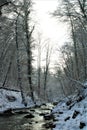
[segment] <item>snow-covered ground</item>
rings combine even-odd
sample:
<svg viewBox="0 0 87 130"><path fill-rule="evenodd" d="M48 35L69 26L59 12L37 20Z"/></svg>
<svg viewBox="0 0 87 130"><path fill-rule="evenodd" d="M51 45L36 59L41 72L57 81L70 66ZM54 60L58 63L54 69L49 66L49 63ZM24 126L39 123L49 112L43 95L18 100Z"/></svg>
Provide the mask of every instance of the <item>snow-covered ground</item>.
<svg viewBox="0 0 87 130"><path fill-rule="evenodd" d="M23 103L22 102L21 93L17 91L11 91L4 89L0 89L0 112L4 112L3 111L8 109L11 108L24 108L25 107ZM34 105L30 97L25 95L25 98L27 103L27 107L32 107Z"/></svg>
<svg viewBox="0 0 87 130"><path fill-rule="evenodd" d="M54 113L55 119L56 128L52 129L55 130L78 130L82 129L83 130L87 130L87 89L85 89L82 91L82 95L81 93L78 97L78 95L74 95L70 97L69 98L69 99L66 98L59 103L58 104L53 110L52 113Z"/></svg>
<svg viewBox="0 0 87 130"><path fill-rule="evenodd" d="M87 88L83 90L82 91L79 96L75 94L69 97L64 99L58 103L58 104L52 111L53 114L55 118L54 120L54 124L56 124L56 127L52 129L55 130L78 130L82 129L83 130L87 130ZM0 112L4 112L3 111L8 109L11 108L22 108L26 107L22 103L21 93L16 91L11 91L3 89L0 89ZM34 105L30 97L25 95L26 100L27 104L27 107L30 107L34 106Z"/></svg>

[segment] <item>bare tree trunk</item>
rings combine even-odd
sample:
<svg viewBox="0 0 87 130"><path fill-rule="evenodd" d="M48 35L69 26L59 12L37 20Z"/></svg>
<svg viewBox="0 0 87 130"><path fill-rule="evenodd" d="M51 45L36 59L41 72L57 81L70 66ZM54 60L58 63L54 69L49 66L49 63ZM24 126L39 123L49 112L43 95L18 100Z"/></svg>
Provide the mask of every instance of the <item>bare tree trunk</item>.
<svg viewBox="0 0 87 130"><path fill-rule="evenodd" d="M50 51L49 48L49 44L47 48L46 59L46 65L44 69L44 98L46 101L46 94L47 82L48 74L50 61L51 53L52 49L52 47Z"/></svg>
<svg viewBox="0 0 87 130"><path fill-rule="evenodd" d="M74 27L73 22L71 16L68 17L70 17L71 27L72 31L72 35L74 46L74 51L75 61L76 73L76 77L74 78L78 79L79 77L79 66L78 61L77 48L76 37L74 31Z"/></svg>
<svg viewBox="0 0 87 130"><path fill-rule="evenodd" d="M41 47L40 43L41 45L41 40L39 36L39 38L38 51L38 96L40 96L40 92L41 82Z"/></svg>
<svg viewBox="0 0 87 130"><path fill-rule="evenodd" d="M38 96L40 96L40 92L41 82L40 78L41 80L41 68L39 66L38 71Z"/></svg>
<svg viewBox="0 0 87 130"><path fill-rule="evenodd" d="M87 68L86 64L87 66L86 59L86 44L85 46L83 42L82 44L83 54L83 60L84 64L83 62L84 72L84 77L86 81L87 75L86 76L87 73Z"/></svg>
<svg viewBox="0 0 87 130"><path fill-rule="evenodd" d="M34 26L33 29L32 28L31 32L29 32L28 23L28 19L27 12L25 12L25 28L26 38L27 44L26 42L27 56L27 71L28 79L30 87L30 91L33 102L34 100L33 90L32 81L32 57L31 44L31 35L34 29Z"/></svg>
<svg viewBox="0 0 87 130"><path fill-rule="evenodd" d="M19 52L18 39L18 31L17 27L18 21L17 23L18 19L18 15L16 21L15 33L16 37L15 41L16 39L16 43L17 55L17 65L18 79L19 85L21 92L22 99L22 103L26 106L27 104L25 100L24 93L23 92L22 81L21 74L21 70L19 58Z"/></svg>

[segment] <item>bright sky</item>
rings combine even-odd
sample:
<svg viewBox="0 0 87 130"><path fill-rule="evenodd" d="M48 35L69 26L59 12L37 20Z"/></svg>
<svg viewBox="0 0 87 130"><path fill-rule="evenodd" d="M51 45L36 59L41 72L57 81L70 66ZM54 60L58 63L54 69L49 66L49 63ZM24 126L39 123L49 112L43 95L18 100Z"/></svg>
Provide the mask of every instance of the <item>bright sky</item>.
<svg viewBox="0 0 87 130"><path fill-rule="evenodd" d="M52 56L51 61L52 59L52 64L55 64L56 59L57 60L62 61L60 60L59 59L59 53L55 51L57 47L58 49L62 44L63 46L63 43L67 41L67 26L63 23L60 22L55 18L50 15L49 14L55 10L56 10L56 9L58 5L58 0L34 0L35 4L34 5L35 15L35 19L37 22L36 27L38 31L36 31L41 33L43 37L41 38L46 39L50 39L50 43L53 47L54 53Z"/></svg>
<svg viewBox="0 0 87 130"><path fill-rule="evenodd" d="M65 39L67 36L66 32L67 30L67 26L64 24L57 21L58 20L54 18L50 15L48 14L51 12L52 12L57 8L58 4L58 0L34 0L35 2L34 8L36 15L35 13L36 17L36 21L39 23L37 25L38 31L42 33L45 38L49 38L50 39L52 44L58 44L56 45L60 46L64 43Z"/></svg>

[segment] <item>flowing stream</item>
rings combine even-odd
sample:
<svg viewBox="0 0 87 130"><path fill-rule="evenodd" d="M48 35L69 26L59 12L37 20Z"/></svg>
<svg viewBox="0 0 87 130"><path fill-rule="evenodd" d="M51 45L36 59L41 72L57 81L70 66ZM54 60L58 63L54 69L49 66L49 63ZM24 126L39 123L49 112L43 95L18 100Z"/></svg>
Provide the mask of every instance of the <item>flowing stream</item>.
<svg viewBox="0 0 87 130"><path fill-rule="evenodd" d="M44 105L39 108L32 108L27 111L31 111L31 112L34 116L34 118L25 118L26 115L29 115L27 114L18 114L10 116L4 117L0 117L0 130L52 130L50 129L45 129L47 128L43 127L43 124L47 123L49 121L45 121L43 117L44 116L39 115L42 113L50 113L50 111L52 108L53 107L52 104L47 104L46 106Z"/></svg>

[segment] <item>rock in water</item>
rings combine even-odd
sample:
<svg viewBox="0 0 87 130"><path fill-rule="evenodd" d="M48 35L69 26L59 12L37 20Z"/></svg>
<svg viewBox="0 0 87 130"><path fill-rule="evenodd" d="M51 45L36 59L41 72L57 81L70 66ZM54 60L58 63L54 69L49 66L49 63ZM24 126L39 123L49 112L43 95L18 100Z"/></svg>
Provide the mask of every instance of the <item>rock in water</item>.
<svg viewBox="0 0 87 130"><path fill-rule="evenodd" d="M23 117L25 118L34 118L34 115L30 113L27 115Z"/></svg>
<svg viewBox="0 0 87 130"><path fill-rule="evenodd" d="M51 114L46 114L45 116L44 114L44 119L47 120L55 119L53 118L55 117Z"/></svg>

